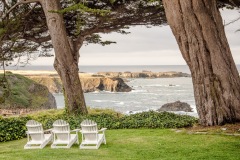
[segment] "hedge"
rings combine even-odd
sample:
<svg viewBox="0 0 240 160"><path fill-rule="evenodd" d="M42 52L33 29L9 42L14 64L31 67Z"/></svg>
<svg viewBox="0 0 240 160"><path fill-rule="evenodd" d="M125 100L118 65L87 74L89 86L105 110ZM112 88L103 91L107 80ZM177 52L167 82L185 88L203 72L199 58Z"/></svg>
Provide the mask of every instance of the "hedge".
<svg viewBox="0 0 240 160"><path fill-rule="evenodd" d="M55 120L60 119L66 120L70 125L72 129L76 128L80 128L80 123L85 119L89 119L93 120L97 123L99 128L104 127L110 129L120 129L143 128L176 128L189 127L196 123L197 119L193 117L185 115L178 115L173 113L163 112L158 112L151 111L145 112L135 114L127 115L121 115L110 113L98 113L90 114L86 116L69 116L62 112L54 113L50 113L46 112L35 115L29 115L25 117L21 117L7 118L0 117L0 142L2 142L20 139L26 137L26 122L31 119L35 120L43 124L44 129L52 128L52 125Z"/></svg>

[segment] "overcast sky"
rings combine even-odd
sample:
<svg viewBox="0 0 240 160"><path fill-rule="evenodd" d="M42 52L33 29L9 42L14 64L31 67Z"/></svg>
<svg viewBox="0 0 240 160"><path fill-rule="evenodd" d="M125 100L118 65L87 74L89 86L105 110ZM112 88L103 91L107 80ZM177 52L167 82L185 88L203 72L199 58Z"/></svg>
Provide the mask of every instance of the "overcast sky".
<svg viewBox="0 0 240 160"><path fill-rule="evenodd" d="M171 31L169 26L147 28L143 26L139 26L137 27L133 27L128 30L132 34L123 35L116 33L107 34L101 35L104 40L109 40L116 41L118 44L112 44L108 46L92 45L83 46L80 51L80 65L184 65L186 64L182 57L175 39ZM236 22L225 27L226 33L231 50L236 64L240 64L240 32L235 31L240 28L240 20ZM225 10L220 12L222 12L222 16L225 24L231 21L236 19L240 16L239 11ZM39 59L30 63L36 65L43 65L43 61L45 65L53 65L53 58L37 58Z"/></svg>

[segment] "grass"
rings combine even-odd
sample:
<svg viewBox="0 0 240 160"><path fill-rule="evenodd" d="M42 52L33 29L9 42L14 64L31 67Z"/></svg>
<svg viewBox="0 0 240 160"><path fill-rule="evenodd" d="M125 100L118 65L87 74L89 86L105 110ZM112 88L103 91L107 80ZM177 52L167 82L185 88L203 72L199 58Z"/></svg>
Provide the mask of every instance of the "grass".
<svg viewBox="0 0 240 160"><path fill-rule="evenodd" d="M3 78L3 74L0 74L0 89L3 93L3 95L0 95L0 99L2 99L2 105L0 102L0 108L2 109L17 108L15 109L22 108L31 108L33 109L46 104L45 104L48 100L48 95L49 93L47 87L44 86L39 84L34 81L23 76L22 75L14 74L7 72L6 75L7 81L8 81L9 89L5 86L8 86L6 82L1 82Z"/></svg>
<svg viewBox="0 0 240 160"><path fill-rule="evenodd" d="M219 134L220 135L212 134L188 134L188 131L183 129L180 133L170 129L120 129L118 130L107 130L106 133L107 145L102 144L98 150L80 150L78 145L74 144L70 149L51 149L49 145L43 149L31 150L24 150L23 147L27 140L25 139L10 142L0 143L0 159L5 160L41 160L45 159L54 160L119 160L123 160L132 159L136 160L163 159L178 159L183 160L185 159L198 160L202 159L207 160L217 159L221 160L225 159L232 160L239 160L240 136L230 136Z"/></svg>

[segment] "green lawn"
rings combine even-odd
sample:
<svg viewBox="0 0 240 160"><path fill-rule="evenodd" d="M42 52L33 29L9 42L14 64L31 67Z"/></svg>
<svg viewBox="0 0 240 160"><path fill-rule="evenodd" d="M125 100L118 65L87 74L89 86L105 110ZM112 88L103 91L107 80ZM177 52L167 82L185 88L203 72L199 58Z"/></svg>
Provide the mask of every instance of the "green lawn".
<svg viewBox="0 0 240 160"><path fill-rule="evenodd" d="M172 159L201 160L199 159L205 160L209 159L214 160L218 159L221 160L240 160L240 137L223 135L206 135L188 134L184 131L179 133L169 129L122 129L118 130L107 130L106 133L107 145L102 144L98 150L80 150L78 145L74 145L69 149L51 149L49 145L42 149L28 150L24 150L23 147L27 140L25 139L10 142L0 143L0 159L3 160L96 160L135 159L140 160L159 159Z"/></svg>

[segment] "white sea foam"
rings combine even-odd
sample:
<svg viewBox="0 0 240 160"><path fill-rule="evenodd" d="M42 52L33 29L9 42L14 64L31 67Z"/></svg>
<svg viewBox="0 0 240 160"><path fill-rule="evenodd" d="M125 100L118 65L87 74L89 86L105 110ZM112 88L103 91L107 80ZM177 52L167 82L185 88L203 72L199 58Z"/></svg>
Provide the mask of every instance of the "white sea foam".
<svg viewBox="0 0 240 160"><path fill-rule="evenodd" d="M130 92L127 93L136 93L143 92L147 92L147 90L133 90Z"/></svg>
<svg viewBox="0 0 240 160"><path fill-rule="evenodd" d="M160 87L164 85L161 84L156 84L152 85L144 85L147 87Z"/></svg>
<svg viewBox="0 0 240 160"><path fill-rule="evenodd" d="M91 101L100 103L105 102L112 102L115 103L120 101L107 100L93 100Z"/></svg>
<svg viewBox="0 0 240 160"><path fill-rule="evenodd" d="M184 92L188 90L175 90L173 91L180 92Z"/></svg>
<svg viewBox="0 0 240 160"><path fill-rule="evenodd" d="M120 105L124 105L126 103L122 102L119 102L114 104Z"/></svg>
<svg viewBox="0 0 240 160"><path fill-rule="evenodd" d="M182 85L169 84L168 85L164 85L164 87L180 87Z"/></svg>

